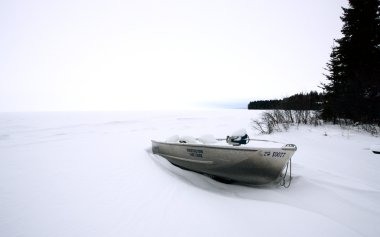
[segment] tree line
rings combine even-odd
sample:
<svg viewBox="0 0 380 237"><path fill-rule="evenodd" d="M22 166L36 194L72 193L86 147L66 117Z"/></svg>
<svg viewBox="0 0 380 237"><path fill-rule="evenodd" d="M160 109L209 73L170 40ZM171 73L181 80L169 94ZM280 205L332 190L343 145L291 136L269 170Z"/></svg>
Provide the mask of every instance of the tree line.
<svg viewBox="0 0 380 237"><path fill-rule="evenodd" d="M273 100L263 100L251 101L248 105L248 109L265 110L321 110L323 103L323 94L315 91L312 91L308 93L301 93L290 96L283 99Z"/></svg>

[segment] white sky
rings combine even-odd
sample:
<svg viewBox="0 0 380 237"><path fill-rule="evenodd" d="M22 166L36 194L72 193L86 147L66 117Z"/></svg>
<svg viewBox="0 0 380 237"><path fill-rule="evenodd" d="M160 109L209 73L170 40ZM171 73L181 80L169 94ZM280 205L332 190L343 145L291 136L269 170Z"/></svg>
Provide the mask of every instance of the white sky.
<svg viewBox="0 0 380 237"><path fill-rule="evenodd" d="M68 0L62 1L40 0L0 0L0 111L71 110L123 110L141 108L173 108L183 103L187 105L200 103L246 101L261 99L281 98L295 93L316 90L324 78L324 67L328 61L334 38L340 37L342 6L346 4L346 0L224 0L193 0L189 1L171 0Z"/></svg>

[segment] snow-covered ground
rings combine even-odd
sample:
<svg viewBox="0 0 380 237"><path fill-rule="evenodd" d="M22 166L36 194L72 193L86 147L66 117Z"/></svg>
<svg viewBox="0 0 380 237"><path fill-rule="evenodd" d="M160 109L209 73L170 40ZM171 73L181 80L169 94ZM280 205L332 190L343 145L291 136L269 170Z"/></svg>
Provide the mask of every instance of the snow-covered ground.
<svg viewBox="0 0 380 237"><path fill-rule="evenodd" d="M258 136L251 126L251 119L258 118L260 112L243 110L166 111L102 113L0 113L0 236L8 237L19 236L32 237L71 236L257 236L380 236L380 156L371 152L369 148L380 143L380 138L353 130L345 130L331 126L309 127L293 127L290 131L272 135ZM212 134L216 137L224 137L229 133L241 128L246 128L251 138L267 139L296 144L299 148L293 157L293 182L289 189L277 186L257 187L223 184L201 175L175 167L150 151L151 139L163 140L175 134L194 136Z"/></svg>

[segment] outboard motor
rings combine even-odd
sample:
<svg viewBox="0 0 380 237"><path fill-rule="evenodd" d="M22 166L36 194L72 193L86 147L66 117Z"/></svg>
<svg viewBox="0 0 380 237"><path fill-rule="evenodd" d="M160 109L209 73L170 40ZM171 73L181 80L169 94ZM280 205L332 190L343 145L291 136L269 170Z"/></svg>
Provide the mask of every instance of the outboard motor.
<svg viewBox="0 0 380 237"><path fill-rule="evenodd" d="M228 144L235 146L239 146L243 144L243 145L248 144L250 140L248 134L244 134L243 136L227 136L226 140Z"/></svg>

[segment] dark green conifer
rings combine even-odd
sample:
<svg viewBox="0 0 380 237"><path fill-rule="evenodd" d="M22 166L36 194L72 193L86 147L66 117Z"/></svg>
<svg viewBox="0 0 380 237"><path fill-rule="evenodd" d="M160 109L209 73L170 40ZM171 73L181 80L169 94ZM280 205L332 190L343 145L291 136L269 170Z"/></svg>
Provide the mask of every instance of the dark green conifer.
<svg viewBox="0 0 380 237"><path fill-rule="evenodd" d="M356 122L371 123L380 123L380 7L379 0L349 0L349 8L343 8L343 15L341 18L344 24L342 29L343 37L334 41L338 44L333 47L331 55L330 61L327 65L328 75L325 76L329 82L323 85L325 96L325 101L322 115L325 119L334 121L338 118L350 119Z"/></svg>

